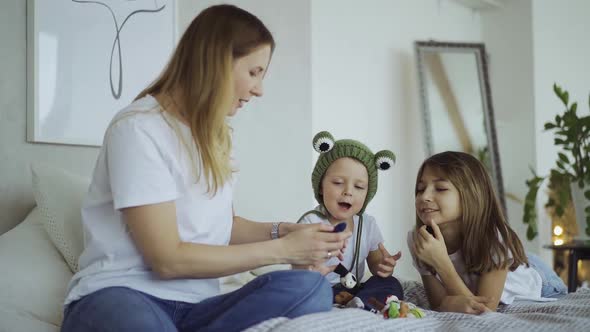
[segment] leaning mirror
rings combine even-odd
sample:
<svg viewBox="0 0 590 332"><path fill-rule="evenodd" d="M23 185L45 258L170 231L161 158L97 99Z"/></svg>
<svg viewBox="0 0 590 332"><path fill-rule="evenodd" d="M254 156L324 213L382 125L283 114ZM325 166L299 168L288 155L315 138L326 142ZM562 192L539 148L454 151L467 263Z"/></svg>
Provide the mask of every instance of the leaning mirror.
<svg viewBox="0 0 590 332"><path fill-rule="evenodd" d="M459 43L428 41L419 41L415 43L423 118L425 131L426 153L430 155L449 150L466 152L475 156L485 164L493 179L501 203L505 209L505 202L499 155L488 74L485 48L483 43Z"/></svg>

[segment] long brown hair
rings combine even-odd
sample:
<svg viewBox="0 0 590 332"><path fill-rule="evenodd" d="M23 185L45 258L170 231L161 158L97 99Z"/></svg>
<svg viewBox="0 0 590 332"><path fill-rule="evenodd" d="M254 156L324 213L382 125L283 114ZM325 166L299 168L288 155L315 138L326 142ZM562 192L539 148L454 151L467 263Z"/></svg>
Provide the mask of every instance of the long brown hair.
<svg viewBox="0 0 590 332"><path fill-rule="evenodd" d="M170 60L158 78L137 96L138 99L147 95L165 95L171 98L180 115L189 125L192 137L198 149L202 170L196 169L197 179L205 179L209 193L215 194L230 178L233 171L230 162L231 140L229 126L226 121L226 116L233 104L233 77L232 73L234 60L247 55L262 46L268 45L274 51L275 43L271 33L263 23L254 15L233 5L216 5L203 10L191 23L182 36Z"/></svg>
<svg viewBox="0 0 590 332"><path fill-rule="evenodd" d="M497 269L503 269L507 267L512 271L522 264L529 264L521 242L516 234L510 227L507 222L491 181L489 174L482 163L470 154L459 152L447 151L432 156L425 160L419 170L416 182L415 194L418 194L418 184L426 167L434 168L442 172L445 176L457 189L459 194L462 214L460 218L460 229L462 240L461 249L467 271L477 273L481 273ZM422 227L423 223L416 214L416 228ZM513 260L512 264L508 265L511 255Z"/></svg>

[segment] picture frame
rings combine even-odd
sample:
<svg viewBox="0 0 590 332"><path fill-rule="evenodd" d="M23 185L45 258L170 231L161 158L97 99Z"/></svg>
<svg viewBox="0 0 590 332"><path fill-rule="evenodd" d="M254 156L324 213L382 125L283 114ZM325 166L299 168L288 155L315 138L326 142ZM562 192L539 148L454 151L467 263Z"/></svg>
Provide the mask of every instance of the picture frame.
<svg viewBox="0 0 590 332"><path fill-rule="evenodd" d="M114 115L133 101L140 92L155 80L166 64L175 46L177 31L177 0L136 0L132 1L112 0L93 1L79 0L27 0L27 141L33 143L45 143L92 146L102 146L104 133Z"/></svg>

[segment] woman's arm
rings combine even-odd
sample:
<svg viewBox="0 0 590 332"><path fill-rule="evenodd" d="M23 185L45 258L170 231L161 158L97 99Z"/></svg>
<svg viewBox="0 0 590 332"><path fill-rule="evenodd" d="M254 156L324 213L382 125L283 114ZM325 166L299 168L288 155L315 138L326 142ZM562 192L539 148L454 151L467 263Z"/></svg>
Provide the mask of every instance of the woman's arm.
<svg viewBox="0 0 590 332"><path fill-rule="evenodd" d="M272 227L272 222L256 222L234 215L230 244L241 244L265 241L271 239L270 235ZM291 232L301 229L306 226L305 225L286 222L282 222L279 227L279 238L285 236Z"/></svg>
<svg viewBox="0 0 590 332"><path fill-rule="evenodd" d="M479 279L478 284L477 291L477 295L485 297L491 299L485 304L488 308L494 311L496 310L501 298L504 288L506 281L508 270L508 268L505 269L493 270L489 272L482 273Z"/></svg>
<svg viewBox="0 0 590 332"><path fill-rule="evenodd" d="M208 245L180 241L176 220L176 210L174 202L161 203L122 209L124 219L129 228L132 239L148 265L160 277L164 279L181 278L214 278L241 272L266 265L282 263L291 264L315 264L325 261L327 251L336 251L341 249L345 240L352 233L330 233L333 227L328 225L315 225L293 233L278 240L236 245Z"/></svg>

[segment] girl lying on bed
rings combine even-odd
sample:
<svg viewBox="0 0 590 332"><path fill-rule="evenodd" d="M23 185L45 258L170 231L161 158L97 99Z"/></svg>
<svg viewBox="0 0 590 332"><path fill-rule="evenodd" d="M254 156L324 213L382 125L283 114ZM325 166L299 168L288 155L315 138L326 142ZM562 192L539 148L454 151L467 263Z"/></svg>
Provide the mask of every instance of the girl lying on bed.
<svg viewBox="0 0 590 332"><path fill-rule="evenodd" d="M566 293L566 287L550 268L544 266L537 257L527 257L519 238L507 223L488 174L483 164L471 155L459 152L442 152L425 160L418 172L415 190L416 229L408 233L408 243L415 266L421 276L431 308L441 311L454 311L477 314L496 309L499 303L509 304L518 299L542 301L551 300Z"/></svg>

